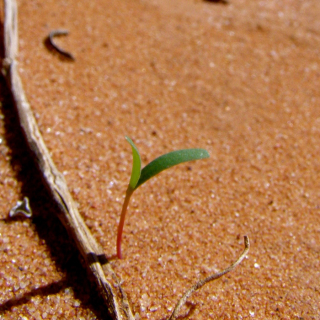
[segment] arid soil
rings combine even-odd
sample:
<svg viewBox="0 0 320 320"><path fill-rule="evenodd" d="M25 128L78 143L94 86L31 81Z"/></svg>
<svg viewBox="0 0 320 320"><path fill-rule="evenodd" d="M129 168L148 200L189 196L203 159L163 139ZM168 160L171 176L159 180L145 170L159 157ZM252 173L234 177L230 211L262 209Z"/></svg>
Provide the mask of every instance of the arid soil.
<svg viewBox="0 0 320 320"><path fill-rule="evenodd" d="M124 230L123 249L124 260L112 259L112 264L129 296L136 319L166 320L183 292L198 280L226 267L243 251L243 235L249 235L252 246L247 257L235 271L206 286L189 299L180 319L206 320L211 319L320 319L320 18L320 2L316 0L260 0L228 0L228 4L197 0L101 0L97 1L71 0L19 0L19 67L25 90L48 148L58 168L62 172L87 224L110 258L115 255L117 224L132 164L131 149L124 136L130 136L140 150L144 165L163 153L178 149L199 147L209 150L210 159L180 165L147 182L133 196ZM0 80L0 319L26 320L37 319L107 319L102 303L86 274L77 251L57 218L24 142L5 80ZM70 34L56 39L60 46L75 56L74 63L45 47L44 39L53 29L68 29ZM9 219L8 213L15 203L28 196L34 217Z"/></svg>

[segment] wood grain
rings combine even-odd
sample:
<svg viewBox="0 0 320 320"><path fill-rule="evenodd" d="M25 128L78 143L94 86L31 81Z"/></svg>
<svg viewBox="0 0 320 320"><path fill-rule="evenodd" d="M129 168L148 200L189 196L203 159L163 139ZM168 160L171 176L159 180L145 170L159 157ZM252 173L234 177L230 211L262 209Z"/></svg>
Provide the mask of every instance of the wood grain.
<svg viewBox="0 0 320 320"><path fill-rule="evenodd" d="M57 215L75 242L84 260L89 273L94 279L100 293L101 293L111 317L115 320L125 319L133 320L134 318L125 293L121 287L119 281L110 264L105 257L103 250L93 236L83 220L69 191L65 180L63 176L56 167L43 140L29 103L25 94L17 66L18 44L17 9L17 4L15 0L4 0L5 9L4 30L5 56L2 67L2 72L5 77L12 94L13 99L18 113L19 121L27 143L42 174L44 184L49 191L52 198L56 203L60 211L56 213Z"/></svg>

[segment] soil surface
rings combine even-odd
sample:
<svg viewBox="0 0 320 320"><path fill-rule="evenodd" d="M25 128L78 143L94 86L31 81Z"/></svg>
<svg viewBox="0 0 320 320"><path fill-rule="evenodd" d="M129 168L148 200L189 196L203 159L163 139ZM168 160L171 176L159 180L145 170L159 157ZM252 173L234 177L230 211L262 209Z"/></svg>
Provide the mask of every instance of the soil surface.
<svg viewBox="0 0 320 320"><path fill-rule="evenodd" d="M116 230L132 163L131 149L124 137L129 135L139 148L144 165L161 154L174 150L197 147L207 149L211 155L209 159L183 164L162 173L139 188L133 196L124 229L123 250L124 260L113 259L112 264L130 298L136 319L166 320L181 294L198 280L226 267L235 260L243 249L243 235L250 236L251 248L248 256L235 271L206 286L191 297L180 319L320 319L320 20L320 2L316 0L260 0L228 0L228 3L196 0L102 0L98 1L70 0L19 0L19 67L25 90L48 148L58 168L62 172L87 224L110 258L115 254ZM7 87L1 77L0 143L0 319L106 319L101 301L87 277L78 253L56 216L22 137ZM73 62L48 49L44 43L49 31L67 28L69 35L56 38L56 43L76 56ZM8 218L9 210L27 195L33 212L33 218Z"/></svg>

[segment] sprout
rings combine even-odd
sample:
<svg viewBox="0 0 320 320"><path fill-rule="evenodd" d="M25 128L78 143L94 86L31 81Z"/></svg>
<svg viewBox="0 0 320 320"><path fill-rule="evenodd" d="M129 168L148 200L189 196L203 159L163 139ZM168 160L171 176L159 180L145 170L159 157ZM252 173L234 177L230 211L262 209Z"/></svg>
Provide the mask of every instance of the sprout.
<svg viewBox="0 0 320 320"><path fill-rule="evenodd" d="M137 148L133 142L128 136L126 139L130 144L132 148L133 161L132 170L130 181L127 189L125 199L123 205L119 224L118 228L117 243L117 255L120 260L122 258L121 245L124 223L127 209L131 196L136 189L148 180L162 171L171 167L179 164L184 162L207 158L209 157L209 153L203 149L186 149L174 151L163 155L157 158L151 162L147 165L141 170L141 159L140 154Z"/></svg>

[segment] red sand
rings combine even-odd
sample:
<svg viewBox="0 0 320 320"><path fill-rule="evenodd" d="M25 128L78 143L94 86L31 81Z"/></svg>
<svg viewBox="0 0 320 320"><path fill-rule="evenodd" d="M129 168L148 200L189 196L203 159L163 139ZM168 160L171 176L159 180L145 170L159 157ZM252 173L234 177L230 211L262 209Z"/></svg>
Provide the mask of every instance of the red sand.
<svg viewBox="0 0 320 320"><path fill-rule="evenodd" d="M144 184L133 196L125 226L123 244L124 260L112 260L113 268L122 279L137 319L166 319L182 293L196 281L231 264L243 248L243 234L250 237L252 248L246 260L232 273L206 286L190 299L192 312L185 319L320 319L320 275L320 107L320 2L316 0L296 1L231 1L226 5L197 0L105 1L19 0L20 70L26 92L47 145L58 168L64 174L82 215L109 257L115 254L116 230L122 203L131 168L131 149L124 136L129 135L138 146L145 164L157 156L176 149L199 147L206 148L211 155L210 159L179 166ZM40 179L36 174L19 135L3 79L1 83L0 155L0 319L104 319L94 288L90 286L76 252L48 204ZM76 62L67 62L46 49L42 41L52 29L69 29L69 36L56 39L61 46L75 55ZM10 220L7 213L23 196L28 196L36 218L29 220Z"/></svg>

